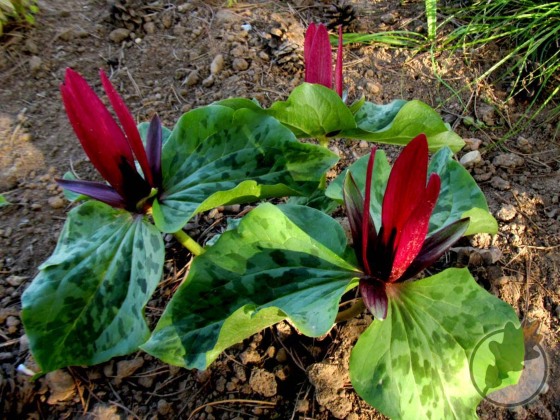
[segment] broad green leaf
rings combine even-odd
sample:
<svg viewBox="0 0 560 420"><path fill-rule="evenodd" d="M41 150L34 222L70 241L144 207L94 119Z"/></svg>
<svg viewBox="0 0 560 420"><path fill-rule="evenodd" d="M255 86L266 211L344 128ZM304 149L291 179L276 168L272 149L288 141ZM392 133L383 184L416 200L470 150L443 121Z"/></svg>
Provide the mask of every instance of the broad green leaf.
<svg viewBox="0 0 560 420"><path fill-rule="evenodd" d="M7 206L11 204L4 196L0 194L0 207Z"/></svg>
<svg viewBox="0 0 560 420"><path fill-rule="evenodd" d="M431 217L429 231L434 232L440 228L464 217L471 217L466 235L471 235L477 233L497 233L498 226L496 221L490 212L484 195L468 171L452 158L452 151L444 147L433 156L428 169L428 173L437 173L441 180L441 188L439 197Z"/></svg>
<svg viewBox="0 0 560 420"><path fill-rule="evenodd" d="M44 372L72 365L93 365L137 350L139 345L146 341L150 333L143 315L144 308L161 277L164 258L164 248L161 234L140 216L117 210L97 201L88 201L70 212L56 248L50 258L40 266L40 272L22 296L22 317L33 355Z"/></svg>
<svg viewBox="0 0 560 420"><path fill-rule="evenodd" d="M471 235L477 233L496 233L498 227L496 221L489 211L484 195L468 171L452 158L452 153L449 148L445 147L432 156L427 174L436 173L441 177L441 188L439 197L430 220L429 234L433 233L439 229L465 217L470 217L469 227L465 235ZM381 150L377 150L374 167L371 201L371 214L378 230L380 226L382 201L391 168L385 155ZM342 183L347 170L351 172L362 193L365 189L365 178L369 154L357 160L338 176L329 186L326 191L327 196L342 203Z"/></svg>
<svg viewBox="0 0 560 420"><path fill-rule="evenodd" d="M384 106L367 103L357 112L356 117L357 128L344 130L339 136L383 143L401 145L405 145L419 134L424 133L427 137L430 151L436 151L443 147L447 146L456 152L464 146L464 141L445 124L438 113L428 105L418 100L413 100L403 104L400 100ZM385 127L379 127L382 122L389 122ZM381 118L375 117L381 112ZM393 115L395 119L390 120ZM394 115L396 109L398 112Z"/></svg>
<svg viewBox="0 0 560 420"><path fill-rule="evenodd" d="M292 130L297 137L323 138L331 135L335 135L341 131L355 128L356 124L352 113L334 90L318 84L303 83L294 89L286 101L276 102L266 111Z"/></svg>
<svg viewBox="0 0 560 420"><path fill-rule="evenodd" d="M476 418L476 407L484 396L473 383L488 382L492 391L517 382L521 374L524 350L523 335L515 313L511 307L479 286L466 269L449 269L439 274L419 281L391 285L388 316L384 321L375 320L361 336L351 354L350 363L350 374L353 387L361 397L384 414L394 419L405 418L459 419ZM501 378L498 382L495 375Z"/></svg>
<svg viewBox="0 0 560 420"><path fill-rule="evenodd" d="M245 108L249 109L255 112L266 112L260 105L256 100L252 100L244 98L227 98L229 99L222 100L215 103L215 105L225 106L234 110L237 110Z"/></svg>
<svg viewBox="0 0 560 420"><path fill-rule="evenodd" d="M342 258L347 249L345 233L338 223L320 211L300 206L263 204L243 218L237 229L225 232L215 244L194 260L187 279L179 288L168 305L150 339L142 349L168 363L189 368L205 369L224 349L277 322L288 317L302 333L311 336L321 336L332 327L342 294L358 282L352 280L361 273Z"/></svg>
<svg viewBox="0 0 560 420"><path fill-rule="evenodd" d="M315 145L299 143L292 133L275 119L260 113L256 113L246 108L236 110L223 106L214 105L190 111L181 118L164 147L162 159L164 194L153 204L153 216L157 227L164 232L173 232L183 227L193 215L220 205L249 202L264 198L309 194L316 189L320 178L337 160L336 156L324 148Z"/></svg>

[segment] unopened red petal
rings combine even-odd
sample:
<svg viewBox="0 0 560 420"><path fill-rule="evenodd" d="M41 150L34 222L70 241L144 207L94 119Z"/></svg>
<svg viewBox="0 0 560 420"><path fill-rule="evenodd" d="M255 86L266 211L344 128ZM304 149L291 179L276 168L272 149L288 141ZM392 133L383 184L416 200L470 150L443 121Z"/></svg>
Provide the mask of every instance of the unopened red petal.
<svg viewBox="0 0 560 420"><path fill-rule="evenodd" d="M305 77L305 81L309 83L316 83L331 88L333 83L332 66L332 54L330 42L327 29L324 25L320 24L310 33L310 40L305 43L304 47L308 47L304 53L306 73Z"/></svg>
<svg viewBox="0 0 560 420"><path fill-rule="evenodd" d="M148 183L153 186L154 184L152 175L145 150L135 121L126 105L109 80L105 72L101 68L100 72L100 76L104 89L119 120L123 129L130 148L132 149Z"/></svg>

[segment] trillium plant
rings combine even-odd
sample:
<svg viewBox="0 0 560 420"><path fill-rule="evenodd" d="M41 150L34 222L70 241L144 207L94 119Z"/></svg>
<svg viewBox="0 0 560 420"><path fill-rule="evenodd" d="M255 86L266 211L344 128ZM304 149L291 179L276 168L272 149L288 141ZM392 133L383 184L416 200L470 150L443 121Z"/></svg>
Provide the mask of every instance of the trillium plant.
<svg viewBox="0 0 560 420"><path fill-rule="evenodd" d="M523 357L523 338L514 309L480 287L466 268L432 268L459 238L478 233L496 233L497 225L475 180L452 156L465 144L429 106L419 101L398 100L382 105L360 99L348 106L342 98L342 34L339 30L338 52L333 78L331 46L325 26L311 24L305 38L306 82L295 88L288 98L266 108L251 99L231 98L190 111L181 116L172 130L162 127L159 117L138 125L103 71L99 74L116 119L85 80L75 70L67 69L60 91L71 124L87 156L106 182L82 181L71 175L57 181L73 202L54 253L43 264L22 298L22 316L32 352L43 373L71 365L91 365L141 350L173 365L204 370L228 347L277 322L288 320L303 336L318 337L352 316L369 316L373 320L354 346L349 363L353 389L370 404L389 417L476 418L476 406L489 393L517 382ZM193 254L187 277L176 290L155 326L148 326L143 310L162 278L165 255L162 234L171 234ZM196 215L226 204L261 202L204 247L189 236L185 226ZM328 183L325 174L338 161L327 145L334 136L405 146L392 166L383 151L375 147ZM506 330L497 346L477 346L489 333ZM330 214L336 209L347 217L350 234ZM273 205L265 199L290 197L284 204ZM319 144L298 141L303 138L316 138ZM474 384L487 383L484 394ZM471 363L476 347L477 363Z"/></svg>

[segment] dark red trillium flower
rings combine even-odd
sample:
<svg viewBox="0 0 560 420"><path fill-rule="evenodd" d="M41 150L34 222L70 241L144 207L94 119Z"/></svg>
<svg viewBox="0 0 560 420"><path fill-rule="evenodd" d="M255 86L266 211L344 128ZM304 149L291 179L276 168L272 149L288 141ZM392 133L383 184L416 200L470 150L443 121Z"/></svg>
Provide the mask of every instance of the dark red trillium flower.
<svg viewBox="0 0 560 420"><path fill-rule="evenodd" d="M438 198L440 189L440 179L438 174L431 174L427 184L428 148L426 136L422 134L411 140L396 160L390 174L383 199L381 217L381 226L377 230L370 215L370 208L372 176L376 149L372 150L368 164L364 199L349 171L344 184L344 198L353 239L353 246L364 274L359 283L359 289L365 305L376 319L385 319L387 315L388 297L397 290L392 285L411 278L432 264L463 235L469 224L469 218L459 220L443 228L426 238L429 226L429 220Z"/></svg>
<svg viewBox="0 0 560 420"><path fill-rule="evenodd" d="M311 23L308 28L305 35L304 50L305 76L305 82L320 84L331 89L333 88L332 59L332 53L327 28L322 24L317 24ZM335 90L342 98L342 86L343 82L342 73L342 26L339 26L339 39L338 46L334 80Z"/></svg>
<svg viewBox="0 0 560 420"><path fill-rule="evenodd" d="M123 208L133 212L145 212L150 206L149 199L155 196L161 189L161 159L162 137L161 123L157 115L153 118L148 129L146 149L145 149L135 122L130 112L110 82L104 71L100 69L100 76L105 91L121 125L119 126L103 103L81 75L71 69L67 69L64 82L60 88L64 105L71 124L87 156L98 171L109 184L89 181L57 179L58 184L71 191L89 196L117 208ZM136 168L135 157L139 164L143 177Z"/></svg>

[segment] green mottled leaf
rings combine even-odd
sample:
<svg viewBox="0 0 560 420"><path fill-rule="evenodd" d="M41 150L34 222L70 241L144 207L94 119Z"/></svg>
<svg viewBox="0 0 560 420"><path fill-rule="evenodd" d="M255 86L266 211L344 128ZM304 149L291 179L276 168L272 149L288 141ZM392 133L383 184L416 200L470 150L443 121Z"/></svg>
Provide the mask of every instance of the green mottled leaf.
<svg viewBox="0 0 560 420"><path fill-rule="evenodd" d="M164 194L153 204L153 216L157 227L164 232L174 232L181 228L195 214L221 205L254 201L262 198L309 194L315 190L323 173L338 160L333 153L319 146L299 143L290 131L273 118L244 108L236 110L223 106L213 105L188 112L180 119L164 148L162 158Z"/></svg>
<svg viewBox="0 0 560 420"><path fill-rule="evenodd" d="M437 173L441 179L441 188L439 197L430 220L429 234L433 233L439 229L465 217L471 217L466 235L471 235L477 233L489 233L493 234L497 232L497 222L489 211L484 195L468 171L452 158L452 152L446 147L436 153L432 158L427 173ZM372 187L371 214L378 230L380 226L382 201L391 168L385 155L381 150L377 150L375 160ZM342 183L347 170L351 172L359 188L363 192L365 188L365 183L368 155L360 158L339 175L329 186L326 191L327 196L342 203Z"/></svg>
<svg viewBox="0 0 560 420"><path fill-rule="evenodd" d="M44 372L72 365L93 365L134 351L148 338L150 333L143 315L144 308L161 277L164 258L164 247L160 232L140 216L116 209L96 201L88 201L70 212L56 248L50 258L40 266L40 272L22 296L22 317L33 355Z"/></svg>
<svg viewBox="0 0 560 420"><path fill-rule="evenodd" d="M357 128L344 130L339 136L383 143L401 145L405 145L419 134L424 133L427 137L430 151L435 151L447 145L454 151L460 150L464 145L464 141L445 124L438 113L425 103L417 100L407 102L395 101L386 105L378 105L367 102L356 114Z"/></svg>
<svg viewBox="0 0 560 420"><path fill-rule="evenodd" d="M318 84L303 83L294 89L286 101L276 102L266 111L292 130L297 137L306 137L319 138L338 133L342 130L348 130L356 127L354 116L334 90Z"/></svg>
<svg viewBox="0 0 560 420"><path fill-rule="evenodd" d="M215 103L215 105L225 106L234 110L237 110L245 108L249 109L255 112L266 112L260 105L256 100L252 100L244 98L227 98L229 99L222 100Z"/></svg>
<svg viewBox="0 0 560 420"><path fill-rule="evenodd" d="M497 233L498 226L496 221L490 212L484 195L468 171L456 161L452 159L452 152L448 148L444 148L433 155L427 173L438 173L441 179L441 188L439 198L430 220L430 233L434 231L464 217L471 217L468 229L465 235L471 235L477 233Z"/></svg>
<svg viewBox="0 0 560 420"><path fill-rule="evenodd" d="M392 418L406 418L461 419L476 418L476 407L483 398L473 383L490 368L493 374L499 371L500 381L493 381L494 391L517 382L521 374L523 358L523 336L516 314L510 306L487 292L477 284L466 269L449 269L437 275L417 281L392 285L389 294L389 309L387 318L383 321L375 320L361 336L352 352L350 360L350 374L353 387L361 397L384 414ZM491 340L498 343L484 346L479 345L487 340L488 335L496 332L503 334ZM476 359L477 368L469 369L471 356ZM507 327L510 333L502 333Z"/></svg>
<svg viewBox="0 0 560 420"><path fill-rule="evenodd" d="M357 284L354 278L359 275L358 270L341 257L346 251L346 236L338 223L320 211L300 206L263 204L244 217L236 230L225 232L215 244L194 260L187 279L177 290L148 342L142 346L144 350L168 363L191 368L205 369L224 349L277 322L288 317L304 335L319 336L331 329L337 313L340 298L345 291Z"/></svg>

